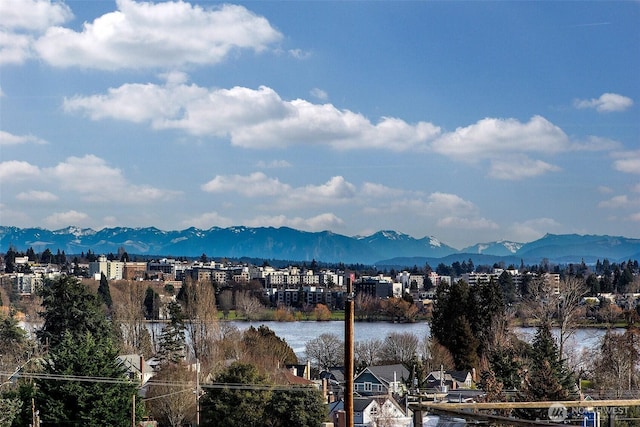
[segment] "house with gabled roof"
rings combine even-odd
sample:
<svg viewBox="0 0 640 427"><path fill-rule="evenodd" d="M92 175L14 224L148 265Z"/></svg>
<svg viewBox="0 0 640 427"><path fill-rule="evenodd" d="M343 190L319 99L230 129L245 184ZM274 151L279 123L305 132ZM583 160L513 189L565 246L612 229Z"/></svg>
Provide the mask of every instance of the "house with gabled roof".
<svg viewBox="0 0 640 427"><path fill-rule="evenodd" d="M447 371L436 370L429 373L426 378L426 388L439 388L442 386L449 390L466 389L470 389L473 385L473 376L471 371L455 371L451 370Z"/></svg>
<svg viewBox="0 0 640 427"><path fill-rule="evenodd" d="M395 400L390 396L387 395L383 396L353 397L353 415L354 427L375 427L379 426L398 427L411 427L413 424L412 416L406 413ZM344 419L344 401L340 401L334 402L329 405L329 418L334 424L339 426Z"/></svg>
<svg viewBox="0 0 640 427"><path fill-rule="evenodd" d="M408 370L401 364L370 366L361 371L354 379L354 392L360 395L365 396L392 394L404 394L407 389L405 382L409 380L410 374Z"/></svg>

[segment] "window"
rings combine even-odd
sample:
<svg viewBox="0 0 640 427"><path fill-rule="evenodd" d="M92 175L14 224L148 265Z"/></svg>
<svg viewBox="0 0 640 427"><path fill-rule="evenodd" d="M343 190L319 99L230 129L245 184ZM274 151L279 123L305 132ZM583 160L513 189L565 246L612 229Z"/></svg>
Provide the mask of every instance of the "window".
<svg viewBox="0 0 640 427"><path fill-rule="evenodd" d="M368 382L365 382L364 385L364 391L367 392L371 392L372 390L372 383Z"/></svg>

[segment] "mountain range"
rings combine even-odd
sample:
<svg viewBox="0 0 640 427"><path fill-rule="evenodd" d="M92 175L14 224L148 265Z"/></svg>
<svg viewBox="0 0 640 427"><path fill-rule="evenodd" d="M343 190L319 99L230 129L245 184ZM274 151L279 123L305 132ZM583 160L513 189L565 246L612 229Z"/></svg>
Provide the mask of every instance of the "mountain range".
<svg viewBox="0 0 640 427"><path fill-rule="evenodd" d="M152 227L138 228L116 227L97 231L87 228L70 227L58 230L0 226L0 252L5 252L11 247L22 252L30 248L39 253L48 248L55 253L58 249L68 254L78 254L89 251L99 254L116 253L121 247L130 254L171 257L197 257L204 253L211 258L249 258L300 261L317 261L329 263L356 263L380 266L407 266L444 263L472 259L475 264L492 264L498 262L517 265L521 263L536 264L545 259L552 263L560 264L585 262L591 265L599 259L617 262L640 258L640 239L601 235L558 235L548 234L537 240L527 243L500 241L477 244L458 250L431 236L418 239L395 231L380 231L369 236L345 236L328 231L307 232L285 227L238 227L202 229L193 228L177 231L165 231Z"/></svg>

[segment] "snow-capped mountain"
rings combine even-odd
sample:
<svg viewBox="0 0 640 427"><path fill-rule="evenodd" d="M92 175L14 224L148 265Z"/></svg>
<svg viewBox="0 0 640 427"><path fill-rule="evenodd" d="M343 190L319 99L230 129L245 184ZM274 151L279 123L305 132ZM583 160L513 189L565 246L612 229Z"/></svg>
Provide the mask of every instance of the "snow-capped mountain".
<svg viewBox="0 0 640 427"><path fill-rule="evenodd" d="M385 230L366 236L349 237L328 231L318 232L308 232L287 228L259 227L255 228L240 226L225 228L216 227L206 230L193 228L177 231L163 231L154 227L136 228L121 227L107 228L98 231L73 227L53 231L41 228L24 228L0 226L0 252L5 252L11 247L24 252L30 247L39 253L48 248L52 251L62 250L67 254L78 254L89 251L99 254L116 253L121 247L131 254L161 256L179 256L196 257L202 254L216 258L225 257L238 258L243 257L300 261L316 261L370 264L390 264L381 260L404 259L403 265L424 265L427 259L466 260L471 258L477 261L502 258L509 263L517 262L538 263L544 258L557 263L581 262L594 263L597 259L615 261L640 258L640 240L622 237L582 235L547 235L540 239L526 244L506 241L491 242L474 245L459 251L431 236L418 239L395 231Z"/></svg>

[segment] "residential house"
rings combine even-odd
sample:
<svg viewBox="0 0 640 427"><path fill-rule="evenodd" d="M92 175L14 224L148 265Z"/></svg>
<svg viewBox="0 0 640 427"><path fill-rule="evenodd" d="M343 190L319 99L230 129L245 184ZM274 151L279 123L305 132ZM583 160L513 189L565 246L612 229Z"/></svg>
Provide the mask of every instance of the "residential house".
<svg viewBox="0 0 640 427"><path fill-rule="evenodd" d="M392 397L388 396L373 396L369 397L353 397L353 417L354 427L376 427L380 426L391 427L410 427L413 425L412 416L404 411ZM344 401L340 401L334 402L329 405L329 419L333 421L334 425L339 426L344 425Z"/></svg>
<svg viewBox="0 0 640 427"><path fill-rule="evenodd" d="M117 359L120 361L125 369L128 376L131 380L137 383L142 387L148 382L155 373L153 368L149 361L145 360L143 355L136 354L128 354L124 355L119 355Z"/></svg>
<svg viewBox="0 0 640 427"><path fill-rule="evenodd" d="M473 374L469 371L439 371L433 371L428 374L426 378L426 388L435 388L439 389L443 385L447 390L470 389L473 384Z"/></svg>
<svg viewBox="0 0 640 427"><path fill-rule="evenodd" d="M392 365L370 366L361 371L354 379L354 392L360 395L365 396L392 394L404 394L407 390L405 382L409 380L410 374L408 370L401 364L394 364Z"/></svg>

